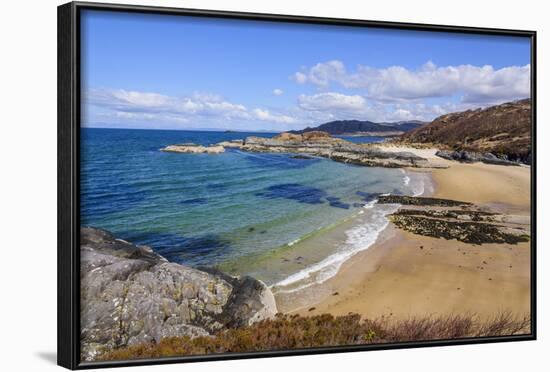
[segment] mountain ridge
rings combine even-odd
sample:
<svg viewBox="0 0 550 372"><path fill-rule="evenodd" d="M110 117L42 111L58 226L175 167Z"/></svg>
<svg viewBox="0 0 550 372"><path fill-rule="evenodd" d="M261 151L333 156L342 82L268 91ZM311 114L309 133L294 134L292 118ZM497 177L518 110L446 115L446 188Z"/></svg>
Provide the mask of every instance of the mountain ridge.
<svg viewBox="0 0 550 372"><path fill-rule="evenodd" d="M415 120L394 122L388 122L378 123L370 121L354 120L337 120L321 124L315 127L307 127L301 130L289 131L289 133L300 134L315 131L322 131L334 135L356 135L360 134L377 136L396 136L404 133L410 130L415 129L427 123Z"/></svg>

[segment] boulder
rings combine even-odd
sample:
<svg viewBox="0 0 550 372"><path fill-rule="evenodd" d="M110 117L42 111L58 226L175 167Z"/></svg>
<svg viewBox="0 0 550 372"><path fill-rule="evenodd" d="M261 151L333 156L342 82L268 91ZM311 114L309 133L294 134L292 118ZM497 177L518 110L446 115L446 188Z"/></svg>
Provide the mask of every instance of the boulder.
<svg viewBox="0 0 550 372"><path fill-rule="evenodd" d="M225 328L242 326L274 316L277 311L272 292L263 283L250 277L236 278L212 269L198 269L170 262L153 251L150 247L137 245L116 238L108 232L93 228L81 228L81 356L83 361L92 361L105 352L114 348L148 342L159 342L163 337L180 336L206 336Z"/></svg>

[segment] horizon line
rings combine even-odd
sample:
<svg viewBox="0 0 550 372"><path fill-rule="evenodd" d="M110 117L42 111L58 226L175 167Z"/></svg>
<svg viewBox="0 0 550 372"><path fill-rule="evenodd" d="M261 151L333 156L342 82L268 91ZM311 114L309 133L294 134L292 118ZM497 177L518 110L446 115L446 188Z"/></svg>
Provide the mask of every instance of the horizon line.
<svg viewBox="0 0 550 372"><path fill-rule="evenodd" d="M125 128L117 127L104 127L82 126L81 124L80 129L104 129L127 130L145 130L168 131L176 131L207 132L223 132L246 133L281 133L285 131L257 130L238 130L219 128L196 128L182 129L154 128L143 128L123 127Z"/></svg>

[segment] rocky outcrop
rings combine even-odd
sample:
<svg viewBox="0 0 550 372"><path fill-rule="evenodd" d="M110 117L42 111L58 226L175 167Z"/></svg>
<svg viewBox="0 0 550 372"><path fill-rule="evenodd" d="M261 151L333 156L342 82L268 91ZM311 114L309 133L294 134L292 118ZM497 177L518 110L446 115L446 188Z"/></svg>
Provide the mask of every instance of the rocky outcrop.
<svg viewBox="0 0 550 372"><path fill-rule="evenodd" d="M302 141L310 141L322 139L327 139L331 138L330 134L326 132L322 131L310 131L308 132L304 132L302 135Z"/></svg>
<svg viewBox="0 0 550 372"><path fill-rule="evenodd" d="M304 133L305 138L297 139L293 136L301 136L294 134L287 136L275 138L251 137L246 138L238 148L243 151L254 152L285 153L295 153L299 154L323 157L340 162L367 166L388 167L392 168L405 167L413 167L426 168L439 167L426 159L409 152L387 152L373 146L352 143L344 140L314 133L311 137Z"/></svg>
<svg viewBox="0 0 550 372"><path fill-rule="evenodd" d="M517 162L511 161L505 157L498 157L491 153L482 153L467 151L456 151L440 150L435 153L435 155L448 160L453 160L466 163L481 162L489 164L502 165L517 166L521 165Z"/></svg>
<svg viewBox="0 0 550 372"><path fill-rule="evenodd" d="M206 336L226 328L243 326L276 315L276 307L273 294L263 283L250 277L235 278L213 269L197 269L169 262L149 247L136 245L116 238L108 232L93 228L81 228L81 359L90 362L106 351L119 347L151 342L159 342L163 337L180 336Z"/></svg>
<svg viewBox="0 0 550 372"><path fill-rule="evenodd" d="M302 134L297 134L285 132L283 132L273 137L274 140L285 141L302 141L303 139Z"/></svg>
<svg viewBox="0 0 550 372"><path fill-rule="evenodd" d="M223 141L217 144L217 146L222 146L225 148L237 148L237 149L241 148L244 144L244 140L240 139L236 140L226 141Z"/></svg>
<svg viewBox="0 0 550 372"><path fill-rule="evenodd" d="M335 161L365 166L385 167L392 168L406 167L427 168L440 168L445 166L409 152L401 152L385 151L378 147L365 144L357 144L338 138L334 138L325 132L317 131L312 131L303 134L287 133L282 133L272 138L250 136L243 140L224 141L207 148L192 144L168 146L161 151L190 152L203 152L193 149L200 147L207 149L214 148L230 148L250 152L281 153L293 153L308 156L324 157Z"/></svg>
<svg viewBox="0 0 550 372"><path fill-rule="evenodd" d="M379 197L378 203L395 203L406 205L406 208L402 208L389 216L391 222L397 227L414 234L450 240L455 239L464 243L473 244L498 243L515 244L529 241L529 232L530 222L528 216L506 215L481 208L471 203L444 199L412 197L391 195Z"/></svg>
<svg viewBox="0 0 550 372"><path fill-rule="evenodd" d="M204 146L191 143L187 143L185 144L181 144L169 145L159 150L165 152L188 153L201 153L216 154L223 153L225 150L223 146L219 145Z"/></svg>
<svg viewBox="0 0 550 372"><path fill-rule="evenodd" d="M310 141L322 139L323 140L329 139L332 137L329 133L322 131L307 131L309 132L300 133L284 132L277 135L273 137L274 140L285 141L300 141L298 142L306 141Z"/></svg>

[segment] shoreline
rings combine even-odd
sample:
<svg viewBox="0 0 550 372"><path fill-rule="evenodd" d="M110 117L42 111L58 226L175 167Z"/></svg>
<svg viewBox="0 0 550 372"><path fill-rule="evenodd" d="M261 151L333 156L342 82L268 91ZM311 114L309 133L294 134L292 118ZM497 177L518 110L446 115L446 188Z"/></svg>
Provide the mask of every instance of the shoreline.
<svg viewBox="0 0 550 372"><path fill-rule="evenodd" d="M399 229L390 223L369 247L356 253L344 262L334 276L322 283L314 285L292 295L274 294L280 310L289 314L314 315L325 313L343 315L354 312L370 318L389 317L400 319L427 314L442 315L461 313L474 313L481 316L490 316L500 311L508 311L522 315L530 310L530 280L529 275L530 243L509 244L484 244L477 246L456 241L432 238L413 234ZM497 211L521 215L530 215L530 169L526 167L508 167L478 163L464 164L437 158L438 162L449 167L427 171L432 181L433 189L429 196L472 202ZM434 149L406 149L421 156L436 158ZM381 145L387 150L404 151L403 146ZM419 169L406 169L415 173Z"/></svg>
<svg viewBox="0 0 550 372"><path fill-rule="evenodd" d="M292 261L299 257L303 257L308 266L298 267L298 271L292 273L283 279L274 283L270 286L279 302L296 304L304 302L304 296L310 298L303 307L313 301L317 301L320 295L325 292L323 286L325 282L337 275L341 267L356 255L368 250L386 235L390 222L387 216L399 210L399 204L378 204L375 198L365 206L361 211L307 237L292 245L282 259ZM433 182L428 172L416 171L412 174L402 168L404 185L411 187L412 196L429 195L433 192ZM319 257L318 252L327 252L327 256ZM282 305L283 312L287 309L287 305ZM276 267L278 263L273 260L272 264ZM313 263L309 260L313 258Z"/></svg>

